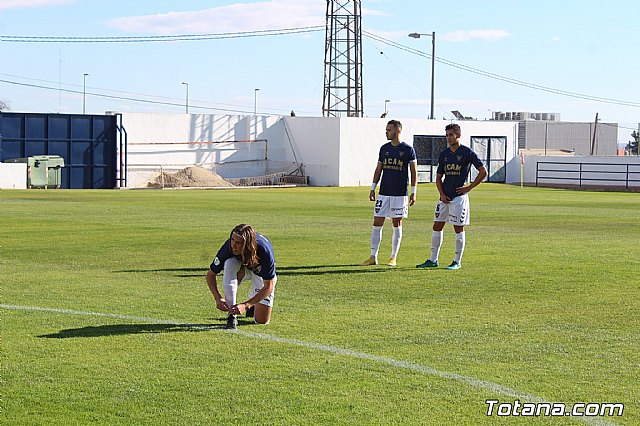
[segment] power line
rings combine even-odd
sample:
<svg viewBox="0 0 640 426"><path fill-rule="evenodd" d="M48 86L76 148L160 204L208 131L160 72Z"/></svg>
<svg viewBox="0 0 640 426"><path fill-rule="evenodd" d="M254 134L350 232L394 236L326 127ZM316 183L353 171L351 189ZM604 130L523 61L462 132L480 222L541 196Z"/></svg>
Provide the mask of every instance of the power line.
<svg viewBox="0 0 640 426"><path fill-rule="evenodd" d="M417 83L409 76L407 74L402 68L389 58L389 56L387 55L374 44L372 43L373 47L389 62L410 82L419 90L426 96L430 95L425 91L423 87ZM440 111L449 116L453 117L452 113L443 109L440 105L436 104L436 106Z"/></svg>
<svg viewBox="0 0 640 426"><path fill-rule="evenodd" d="M85 92L80 90L66 89L58 88L35 84L23 83L4 79L0 79L0 83L4 83L8 84L39 89L50 90L67 93L84 95L84 94L96 97L143 103L166 106L177 107L184 107L184 102L174 102L154 100L143 99L124 96L109 95L101 93L89 92ZM248 110L225 108L203 106L189 103L189 107L195 109L226 112L245 114L253 114L253 110ZM264 115L284 115L282 114L276 114L264 113ZM146 96L154 96L152 95L143 95Z"/></svg>
<svg viewBox="0 0 640 426"><path fill-rule="evenodd" d="M28 36L0 35L0 42L29 43L132 43L155 42L195 41L272 36L313 32L324 30L324 26L308 26L269 30L262 30L241 32L170 35L116 37L79 37L57 36ZM549 93L581 99L636 108L640 107L640 103L601 97L558 89L527 82L482 70L442 58L436 56L435 61L448 66L489 78L524 87ZM413 54L427 58L431 58L430 54L421 51L387 39L363 30L364 35L376 41L407 52Z"/></svg>
<svg viewBox="0 0 640 426"><path fill-rule="evenodd" d="M640 108L640 103L636 102L606 98L583 94L549 87L527 82L520 80L485 71L438 57L434 60L439 63L479 75L512 84L537 90L560 95L604 103ZM431 55L373 34L363 30L363 34L368 37L379 42L422 57L431 58Z"/></svg>
<svg viewBox="0 0 640 426"><path fill-rule="evenodd" d="M324 30L325 26L310 26L306 27L297 27L273 30L264 30L240 32L197 34L118 37L77 37L55 36L28 36L0 35L0 42L27 43L132 43L155 42L212 40L272 36L314 32ZM436 62L471 73L515 85L554 94L581 99L636 108L640 107L640 103L609 98L600 97L548 87L485 71L442 58L436 57ZM432 58L429 54L363 30L362 32L365 36L381 43L415 55L427 58ZM95 93L90 95L108 98L169 105L182 105L170 102L152 101L126 97L114 96ZM66 92L79 93L74 91L16 82L7 80L0 80L6 83L50 90L61 90ZM197 108L235 112L239 110L193 106Z"/></svg>
<svg viewBox="0 0 640 426"><path fill-rule="evenodd" d="M48 36L30 36L0 35L0 42L27 43L128 43L161 42L190 41L211 40L241 38L258 37L284 35L313 32L324 30L324 26L310 26L308 27L299 27L271 30L261 30L241 32L199 34L167 35L145 36L138 36L90 37Z"/></svg>
<svg viewBox="0 0 640 426"><path fill-rule="evenodd" d="M615 127L619 129L633 130L633 131L637 130L636 128L624 126L619 124L619 123L614 124L610 123L605 123L599 122L600 127L601 126L604 126Z"/></svg>

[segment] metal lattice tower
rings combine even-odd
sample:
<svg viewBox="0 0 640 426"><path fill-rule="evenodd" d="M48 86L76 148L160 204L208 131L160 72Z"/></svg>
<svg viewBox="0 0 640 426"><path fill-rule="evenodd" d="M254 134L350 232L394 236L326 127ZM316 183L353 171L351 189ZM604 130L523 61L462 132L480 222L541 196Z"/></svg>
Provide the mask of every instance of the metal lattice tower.
<svg viewBox="0 0 640 426"><path fill-rule="evenodd" d="M363 117L362 76L361 9L361 0L327 0L326 17L325 55L323 116L328 117L332 116Z"/></svg>

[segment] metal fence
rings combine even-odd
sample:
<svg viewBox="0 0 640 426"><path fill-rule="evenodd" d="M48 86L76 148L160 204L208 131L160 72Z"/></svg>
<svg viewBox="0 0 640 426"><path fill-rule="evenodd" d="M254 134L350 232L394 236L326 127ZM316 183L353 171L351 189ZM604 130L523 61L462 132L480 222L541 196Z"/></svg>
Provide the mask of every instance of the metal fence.
<svg viewBox="0 0 640 426"><path fill-rule="evenodd" d="M551 183L560 186L567 185L581 187L617 187L627 189L631 187L638 188L640 185L640 164L632 164L597 162L578 162L574 163L547 161L538 161L536 167L536 187L540 184Z"/></svg>

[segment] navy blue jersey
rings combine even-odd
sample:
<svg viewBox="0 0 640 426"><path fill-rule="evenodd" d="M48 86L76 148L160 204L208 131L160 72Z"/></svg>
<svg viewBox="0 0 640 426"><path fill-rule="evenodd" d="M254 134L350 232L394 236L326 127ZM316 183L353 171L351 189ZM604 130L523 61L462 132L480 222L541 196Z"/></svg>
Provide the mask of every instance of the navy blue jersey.
<svg viewBox="0 0 640 426"><path fill-rule="evenodd" d="M275 257L271 243L268 238L256 232L257 254L259 261L258 265L252 269L252 272L264 279L273 279L276 274L276 270ZM234 256L231 250L230 239L228 239L222 246L210 266L210 268L214 273L218 274L223 270L225 261ZM239 256L235 256L238 260L242 261Z"/></svg>
<svg viewBox="0 0 640 426"><path fill-rule="evenodd" d="M444 175L443 188L445 195L452 199L458 196L456 192L456 188L464 186L472 164L477 170L484 165L475 152L468 147L463 145L459 145L455 153L449 148L445 149L439 156L437 174Z"/></svg>
<svg viewBox="0 0 640 426"><path fill-rule="evenodd" d="M394 147L390 141L381 147L378 162L382 164L382 175L379 194L389 196L406 196L407 192L409 163L416 160L416 155L413 147L403 142Z"/></svg>

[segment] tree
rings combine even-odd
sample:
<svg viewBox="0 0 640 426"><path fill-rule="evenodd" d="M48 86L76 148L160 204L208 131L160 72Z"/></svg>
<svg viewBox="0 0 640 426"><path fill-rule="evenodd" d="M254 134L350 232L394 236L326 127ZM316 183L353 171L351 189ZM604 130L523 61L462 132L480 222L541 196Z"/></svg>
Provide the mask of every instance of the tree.
<svg viewBox="0 0 640 426"><path fill-rule="evenodd" d="M9 109L9 105L7 103L0 99L0 111L8 111Z"/></svg>
<svg viewBox="0 0 640 426"><path fill-rule="evenodd" d="M637 131L633 131L631 135L632 136L634 140L629 142L628 143L625 149L631 154L629 155L638 155L638 147L640 139L640 135Z"/></svg>

